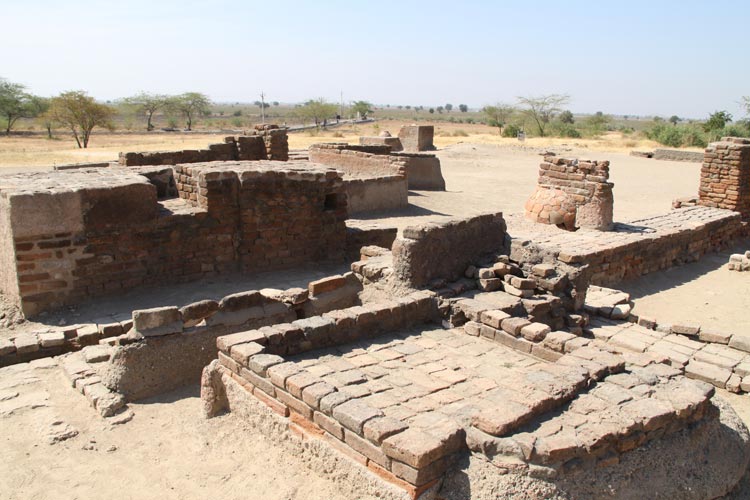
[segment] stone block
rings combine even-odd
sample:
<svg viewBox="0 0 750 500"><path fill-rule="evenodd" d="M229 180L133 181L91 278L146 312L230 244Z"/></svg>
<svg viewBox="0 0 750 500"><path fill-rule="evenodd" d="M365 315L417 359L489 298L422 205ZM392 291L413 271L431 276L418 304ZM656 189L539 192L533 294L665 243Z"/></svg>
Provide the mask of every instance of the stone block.
<svg viewBox="0 0 750 500"><path fill-rule="evenodd" d="M149 309L133 311L133 322L135 331L146 337L168 335L182 332L183 324L179 309L176 307L161 307Z"/></svg>
<svg viewBox="0 0 750 500"><path fill-rule="evenodd" d="M524 318L511 317L503 320L501 326L502 330L513 336L517 337L521 334L521 330L526 326L531 324L531 322Z"/></svg>
<svg viewBox="0 0 750 500"><path fill-rule="evenodd" d="M700 331L700 325L691 323L681 323L677 324L672 324L671 329L672 333L685 335L692 336L697 336Z"/></svg>
<svg viewBox="0 0 750 500"><path fill-rule="evenodd" d="M48 332L39 334L39 340L42 348L48 348L61 346L65 344L65 337L64 332L60 331L55 332Z"/></svg>
<svg viewBox="0 0 750 500"><path fill-rule="evenodd" d="M443 456L448 452L448 443L430 434L413 428L409 428L402 432L394 435L385 439L382 444L382 448L386 455L396 460L415 468L421 468L433 462Z"/></svg>
<svg viewBox="0 0 750 500"><path fill-rule="evenodd" d="M509 314L500 310L489 310L487 311L483 311L480 316L480 319L483 324L490 326L496 329L500 329L501 327L502 321L511 317Z"/></svg>
<svg viewBox="0 0 750 500"><path fill-rule="evenodd" d="M363 430L364 436L375 444L381 444L383 440L407 429L407 425L401 421L390 417L385 417L381 418L374 418L364 423Z"/></svg>
<svg viewBox="0 0 750 500"><path fill-rule="evenodd" d="M509 400L503 405L483 410L476 414L472 419L472 425L484 432L493 436L500 437L504 436L526 423L531 416L532 412L528 407L522 404Z"/></svg>
<svg viewBox="0 0 750 500"><path fill-rule="evenodd" d="M361 401L355 399L344 402L334 407L332 416L348 429L358 434L363 435L363 426L367 421L378 417L382 417L383 413L379 410L372 407Z"/></svg>
<svg viewBox="0 0 750 500"><path fill-rule="evenodd" d="M729 346L742 351L750 353L750 336L747 336L739 334L733 334L729 342Z"/></svg>
<svg viewBox="0 0 750 500"><path fill-rule="evenodd" d="M39 341L37 335L32 333L25 333L19 335L15 337L14 342L16 352L20 355L25 354L36 352L40 349Z"/></svg>
<svg viewBox="0 0 750 500"><path fill-rule="evenodd" d="M217 347L221 352L229 353L232 346L244 343L249 343L253 342L262 345L266 345L267 339L261 331L257 330L251 330L249 331L241 332L217 337L216 342Z"/></svg>
<svg viewBox="0 0 750 500"><path fill-rule="evenodd" d="M264 352L264 347L257 343L253 342L249 342L245 343L237 344L231 346L229 352L231 358L241 365L246 367L249 366L249 358L256 355Z"/></svg>
<svg viewBox="0 0 750 500"><path fill-rule="evenodd" d="M718 387L724 388L727 382L732 374L731 370L695 360L691 360L685 367L685 374L687 377L697 379L714 385Z"/></svg>
<svg viewBox="0 0 750 500"><path fill-rule="evenodd" d="M538 342L542 341L551 330L546 324L534 322L524 326L521 328L520 333L523 337L530 341L534 342Z"/></svg>
<svg viewBox="0 0 750 500"><path fill-rule="evenodd" d="M248 365L251 370L261 376L266 377L267 369L273 366L284 362L283 358L279 356L270 354L258 354L249 358Z"/></svg>
<svg viewBox="0 0 750 500"><path fill-rule="evenodd" d="M180 308L180 313L185 327L191 327L196 325L205 319L211 316L219 310L219 303L214 300L202 300L197 302L192 303Z"/></svg>

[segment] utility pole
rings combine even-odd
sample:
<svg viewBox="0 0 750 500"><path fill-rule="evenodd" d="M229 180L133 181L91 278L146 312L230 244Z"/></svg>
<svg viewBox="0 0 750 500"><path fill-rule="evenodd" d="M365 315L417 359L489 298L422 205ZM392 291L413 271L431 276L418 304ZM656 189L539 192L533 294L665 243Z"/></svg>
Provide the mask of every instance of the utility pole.
<svg viewBox="0 0 750 500"><path fill-rule="evenodd" d="M265 96L262 90L261 93L261 114L262 124L265 124L265 103L264 98Z"/></svg>
<svg viewBox="0 0 750 500"><path fill-rule="evenodd" d="M339 114L342 118L343 116L343 89L340 93L340 107Z"/></svg>

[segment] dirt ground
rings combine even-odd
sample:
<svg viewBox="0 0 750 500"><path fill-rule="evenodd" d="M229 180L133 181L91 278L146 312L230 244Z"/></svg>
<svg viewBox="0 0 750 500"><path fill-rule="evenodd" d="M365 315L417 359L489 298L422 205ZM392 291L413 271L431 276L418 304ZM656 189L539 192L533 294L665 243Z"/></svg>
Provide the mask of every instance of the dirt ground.
<svg viewBox="0 0 750 500"><path fill-rule="evenodd" d="M243 498L276 499L343 499L352 497L341 492L338 484L309 470L300 459L287 453L231 415L208 421L201 419L197 385L132 405L136 417L128 424L110 427L94 414L85 399L70 388L58 368L43 361L0 370L0 498L19 499L158 498L162 499ZM630 157L623 146L577 145L561 141L519 143L514 140L469 145L466 137L437 137L448 192L411 192L409 208L394 214L375 214L368 218L401 228L423 221L476 214L489 211L520 212L526 197L534 190L541 151L552 149L559 154L611 160L611 179L615 184L615 220L625 222L669 211L671 199L696 193L700 164L659 161ZM685 319L735 331L750 327L745 312L750 304L750 273L733 273L726 270L727 253L708 256L700 262L653 274L622 286L636 298L636 312L656 316L660 321L673 322ZM7 139L0 140L0 166L12 172L32 156L36 166L113 158L125 144L114 143L76 155L55 150L33 150L34 138L25 152L9 152ZM178 301L196 298L194 289L157 291L111 305L112 309L128 309L150 299ZM178 142L153 142L148 145L152 150L203 147L217 136L180 137ZM750 402L747 395L738 396L719 391L733 406L746 424L750 424ZM200 292L220 296L247 284L217 281ZM79 432L75 437L50 446L47 439L66 430ZM322 138L302 136L291 140L292 147L303 147L305 141L319 142ZM101 312L82 308L77 314L92 316ZM275 287L297 283L291 278ZM746 241L733 251L749 248ZM24 393L25 398L13 397L14 392ZM326 140L353 140L326 136Z"/></svg>

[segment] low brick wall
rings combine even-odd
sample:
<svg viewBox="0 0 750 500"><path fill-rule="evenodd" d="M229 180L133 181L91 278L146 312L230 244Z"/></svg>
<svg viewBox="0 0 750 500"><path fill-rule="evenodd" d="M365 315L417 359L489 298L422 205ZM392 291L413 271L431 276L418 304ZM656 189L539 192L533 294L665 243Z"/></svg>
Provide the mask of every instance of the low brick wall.
<svg viewBox="0 0 750 500"><path fill-rule="evenodd" d="M462 220L408 227L404 230L402 238L397 238L393 245L393 266L396 277L414 287L421 287L436 279L456 280L463 275L467 267L481 259L485 254L501 253L506 245L506 225L501 213L478 216Z"/></svg>
<svg viewBox="0 0 750 500"><path fill-rule="evenodd" d="M581 269L580 279L584 280L586 285L614 286L623 281L677 265L698 260L701 256L724 248L737 238L743 235L745 230L739 214L725 210L702 207L689 207L673 210L664 215L615 225L612 231L605 233L592 231L571 233L560 233L553 235L515 234L511 247L511 259L521 262L530 262L547 260L551 257L558 261Z"/></svg>
<svg viewBox="0 0 750 500"><path fill-rule="evenodd" d="M330 143L312 145L309 149L309 158L311 162L333 167L342 172L345 178L375 177L399 175L405 175L405 167L404 162L389 156L390 148L382 146L357 146L345 144Z"/></svg>
<svg viewBox="0 0 750 500"><path fill-rule="evenodd" d="M344 190L347 194L347 201L350 216L366 212L395 210L408 207L408 187L406 177L399 175L390 176L363 178L351 178L344 180Z"/></svg>
<svg viewBox="0 0 750 500"><path fill-rule="evenodd" d="M399 138L395 137L369 136L363 136L359 138L360 145L365 146L389 146L391 152L396 152L403 151L403 147Z"/></svg>
<svg viewBox="0 0 750 500"><path fill-rule="evenodd" d="M254 135L233 137L226 137L223 143L211 144L206 149L150 152L134 152L120 153L118 163L123 166L171 165L217 161L252 161L263 160L288 161L288 141L286 129L272 128L272 129L256 131Z"/></svg>
<svg viewBox="0 0 750 500"><path fill-rule="evenodd" d="M704 156L704 152L696 152L680 150L662 149L655 149L651 157L652 158L658 160L693 162L699 163L703 162Z"/></svg>
<svg viewBox="0 0 750 500"><path fill-rule="evenodd" d="M432 154L404 153L395 153L391 156L404 160L409 190L422 190L445 191L446 185L441 170L441 166L439 158Z"/></svg>

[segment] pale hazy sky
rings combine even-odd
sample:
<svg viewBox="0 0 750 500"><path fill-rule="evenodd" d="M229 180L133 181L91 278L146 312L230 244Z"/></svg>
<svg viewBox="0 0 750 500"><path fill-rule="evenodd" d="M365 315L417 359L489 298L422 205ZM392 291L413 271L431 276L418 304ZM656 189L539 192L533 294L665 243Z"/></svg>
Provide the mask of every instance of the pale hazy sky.
<svg viewBox="0 0 750 500"><path fill-rule="evenodd" d="M703 117L716 110L727 110L740 119L739 99L750 91L750 1L576 1L458 1L322 0L306 2L292 0L166 1L0 0L0 75L44 96L81 88L101 100L120 98L143 90L160 93L203 92L216 101L255 101L263 89L269 101L296 102L320 96L336 102L342 90L345 101L363 99L380 104L440 105L465 103L474 108L499 101L514 102L517 95L569 93L573 112Z"/></svg>

